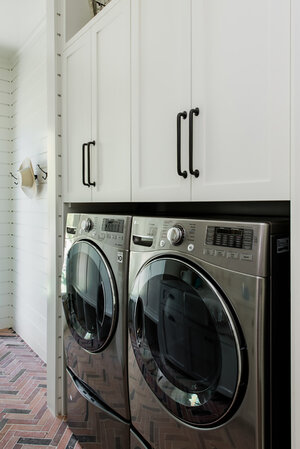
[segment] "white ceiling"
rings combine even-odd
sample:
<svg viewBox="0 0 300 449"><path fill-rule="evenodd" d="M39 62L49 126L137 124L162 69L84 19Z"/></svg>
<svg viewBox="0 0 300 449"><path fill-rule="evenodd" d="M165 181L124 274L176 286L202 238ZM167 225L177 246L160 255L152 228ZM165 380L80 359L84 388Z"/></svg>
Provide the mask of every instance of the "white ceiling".
<svg viewBox="0 0 300 449"><path fill-rule="evenodd" d="M33 32L35 28L39 25L46 14L46 0L0 0L0 57L9 57L22 47Z"/></svg>

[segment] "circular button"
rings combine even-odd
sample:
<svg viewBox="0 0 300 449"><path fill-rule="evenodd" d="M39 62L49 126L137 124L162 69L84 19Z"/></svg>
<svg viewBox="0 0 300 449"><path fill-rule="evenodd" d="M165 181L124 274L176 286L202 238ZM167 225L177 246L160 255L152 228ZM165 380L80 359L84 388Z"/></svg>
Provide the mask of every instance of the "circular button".
<svg viewBox="0 0 300 449"><path fill-rule="evenodd" d="M160 247L164 247L165 245L165 240L161 240L160 243Z"/></svg>
<svg viewBox="0 0 300 449"><path fill-rule="evenodd" d="M192 252L194 249L194 244L189 244L187 248L189 252Z"/></svg>
<svg viewBox="0 0 300 449"><path fill-rule="evenodd" d="M81 229L86 232L89 232L93 227L93 223L91 219L90 218L86 218L88 219L83 220L81 224Z"/></svg>
<svg viewBox="0 0 300 449"><path fill-rule="evenodd" d="M167 233L167 238L169 242L173 245L177 245L181 244L184 238L184 229L179 225L175 225L175 226L169 229Z"/></svg>

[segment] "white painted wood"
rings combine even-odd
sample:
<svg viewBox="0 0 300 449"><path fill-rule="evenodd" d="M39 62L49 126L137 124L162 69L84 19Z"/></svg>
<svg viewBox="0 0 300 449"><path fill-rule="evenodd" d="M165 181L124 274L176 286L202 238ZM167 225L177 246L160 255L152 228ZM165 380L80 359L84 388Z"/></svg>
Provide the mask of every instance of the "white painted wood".
<svg viewBox="0 0 300 449"><path fill-rule="evenodd" d="M192 0L190 12L190 1L178 5L165 3L159 5L160 14L158 18L153 3L133 2L133 18L132 82L133 102L132 127L133 199L141 201L180 200L215 201L254 200L285 200L290 198L290 1L257 0L246 5L234 0L223 2L204 0ZM170 131L169 122L174 115L175 101L185 110L200 107L200 116L194 118L194 167L199 169L200 177L189 176L185 181L169 168L175 164L176 133ZM182 149L182 169L188 169L188 138L186 133L187 122L183 124Z"/></svg>
<svg viewBox="0 0 300 449"><path fill-rule="evenodd" d="M62 143L61 132L62 134L61 117L62 111L61 104L62 88L61 84L62 72L61 68L62 52L62 0L54 0L47 3L47 111L47 123L48 133L46 142L47 148L47 159L49 175L48 180L48 193L47 197L49 209L48 221L49 227L49 241L53 243L48 248L49 274L47 286L47 321L45 325L47 329L47 405L54 415L65 415L63 408L64 397L63 393L64 375L62 325L62 309L60 293L60 283L63 243L62 178L62 166L61 161Z"/></svg>
<svg viewBox="0 0 300 449"><path fill-rule="evenodd" d="M0 128L0 140L8 141L9 140L11 135L11 131L9 127L8 129L7 127L5 128Z"/></svg>
<svg viewBox="0 0 300 449"><path fill-rule="evenodd" d="M130 176L131 170L130 147L131 140L130 125L130 12L130 0L119 0L106 14L104 9L95 26L91 30L93 42L92 52L93 56L92 60L93 92L92 98L93 104L93 112L92 116L93 124L92 136L96 143L96 147L91 147L92 159L92 181L96 181L96 185L92 190L92 201L130 201L131 195L131 187Z"/></svg>
<svg viewBox="0 0 300 449"><path fill-rule="evenodd" d="M0 257L0 272L7 271L11 271L12 267L13 269L13 264L12 259L8 259L6 258Z"/></svg>
<svg viewBox="0 0 300 449"><path fill-rule="evenodd" d="M12 307L11 302L11 295L8 295L2 294L0 298L0 306L3 307L8 307L8 305L9 303L11 308Z"/></svg>
<svg viewBox="0 0 300 449"><path fill-rule="evenodd" d="M292 429L292 449L299 449L300 445L300 385L299 381L300 375L300 283L299 271L300 263L300 237L299 233L300 225L300 179L299 175L300 165L300 131L299 127L300 115L300 4L297 0L292 0L292 75L291 79L292 83L291 95L292 103L291 113L292 123L291 131L292 139L291 164L291 407Z"/></svg>
<svg viewBox="0 0 300 449"><path fill-rule="evenodd" d="M0 102L1 106L11 107L10 106L10 94L5 92L0 92Z"/></svg>
<svg viewBox="0 0 300 449"><path fill-rule="evenodd" d="M10 305L2 306L0 304L0 314L2 317L6 317L9 318L11 316L12 308Z"/></svg>
<svg viewBox="0 0 300 449"><path fill-rule="evenodd" d="M194 119L194 166L198 168L201 174L197 180L193 176L192 200L285 200L290 198L290 5L288 0L255 0L247 3L234 0L223 2L207 0L192 0L192 36L193 48L192 107L200 107L200 116Z"/></svg>
<svg viewBox="0 0 300 449"><path fill-rule="evenodd" d="M11 203L13 236L11 235L13 272L13 327L41 358L46 361L46 334L48 267L49 241L47 233L48 225L47 188L45 183L41 183L41 173L38 177L38 192L35 198L29 199L20 188L12 183L12 195L13 199ZM43 23L12 61L12 146L11 153L12 157L11 170L15 174L25 157L31 157L34 172L38 171L37 164L47 168L47 150L46 146L47 132L46 88L47 82L46 59L46 21Z"/></svg>
<svg viewBox="0 0 300 449"><path fill-rule="evenodd" d="M131 165L130 156L130 0L118 0L110 7L104 10L97 18L93 27L86 33L82 35L70 46L65 50L63 58L63 129L64 147L63 156L64 178L64 200L72 202L95 201L130 201L130 169ZM91 188L83 185L82 178L82 144L93 140L97 141L95 146L90 146L91 158L91 182L96 182L96 186ZM85 181L87 181L87 159L86 161Z"/></svg>
<svg viewBox="0 0 300 449"><path fill-rule="evenodd" d="M9 186L10 186L12 182L12 179L9 174L5 175L0 175L0 189L6 189L8 185Z"/></svg>
<svg viewBox="0 0 300 449"><path fill-rule="evenodd" d="M7 328L7 326L11 327L11 323L12 321L11 317L3 317L5 318L0 318L0 329ZM9 325L6 323L10 323Z"/></svg>
<svg viewBox="0 0 300 449"><path fill-rule="evenodd" d="M44 314L37 312L36 308L31 306L29 293L24 295L24 286L21 284L14 284L15 289L14 294L20 297L23 293L24 306L22 310L21 307L14 305L13 309L14 319L14 323L18 322L18 328L17 333L22 336L26 333L26 339L25 340L44 361L47 357L46 350L46 333L43 331L46 327L46 319ZM41 292L40 297L40 302L46 303L46 295ZM30 326L31 331L28 335L28 326ZM33 292L30 289L27 293Z"/></svg>
<svg viewBox="0 0 300 449"><path fill-rule="evenodd" d="M11 124L11 106L10 102L11 92L11 67L10 62L6 59L0 57L0 153L0 329L12 326L12 261L11 235L12 231L11 218L12 179L9 174L11 170Z"/></svg>
<svg viewBox="0 0 300 449"><path fill-rule="evenodd" d="M132 190L133 201L163 201L186 200L190 195L190 181L177 175L176 139L176 118L178 113L189 109L191 98L191 60L190 1L170 0L145 2L132 0ZM188 142L187 138L188 124L186 119L182 124L182 170L188 170Z"/></svg>
<svg viewBox="0 0 300 449"><path fill-rule="evenodd" d="M11 258L12 254L11 247L6 245L4 246L2 246L0 245L1 254L3 258L7 258L7 260Z"/></svg>
<svg viewBox="0 0 300 449"><path fill-rule="evenodd" d="M10 198L11 192L11 191L10 187L6 186L2 187L0 187L0 201L6 201ZM11 179L6 180L9 182L11 182Z"/></svg>
<svg viewBox="0 0 300 449"><path fill-rule="evenodd" d="M91 38L89 33L84 35L70 47L66 51L63 56L63 137L64 144L63 159L64 183L64 201L90 201L91 197L91 189L83 185L82 174L82 145L92 139L91 131L92 121L92 108L91 104L92 100L91 81ZM87 180L87 171L86 173L86 182Z"/></svg>
<svg viewBox="0 0 300 449"><path fill-rule="evenodd" d="M80 0L63 0L63 9L64 21L63 27L64 41L65 43L69 40L87 23L93 18L93 14L89 6L89 2Z"/></svg>

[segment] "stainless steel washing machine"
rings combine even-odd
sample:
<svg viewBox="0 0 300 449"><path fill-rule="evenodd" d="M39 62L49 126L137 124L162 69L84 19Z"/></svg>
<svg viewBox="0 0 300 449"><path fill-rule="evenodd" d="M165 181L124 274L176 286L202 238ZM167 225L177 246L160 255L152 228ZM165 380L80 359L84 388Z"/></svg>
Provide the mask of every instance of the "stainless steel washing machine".
<svg viewBox="0 0 300 449"><path fill-rule="evenodd" d="M262 449L289 448L290 416L289 247L288 221L282 220L201 220L134 217L132 228L129 281L129 389L132 423L145 440L155 449Z"/></svg>
<svg viewBox="0 0 300 449"><path fill-rule="evenodd" d="M132 428L130 431L130 449L151 449L151 447L140 438Z"/></svg>
<svg viewBox="0 0 300 449"><path fill-rule="evenodd" d="M65 240L65 255L62 276L62 298L65 315L64 348L67 371L67 415L68 423L83 448L104 449L129 449L130 416L128 394L127 357L127 322L129 242L131 222L131 217L121 216L69 214L67 218Z"/></svg>

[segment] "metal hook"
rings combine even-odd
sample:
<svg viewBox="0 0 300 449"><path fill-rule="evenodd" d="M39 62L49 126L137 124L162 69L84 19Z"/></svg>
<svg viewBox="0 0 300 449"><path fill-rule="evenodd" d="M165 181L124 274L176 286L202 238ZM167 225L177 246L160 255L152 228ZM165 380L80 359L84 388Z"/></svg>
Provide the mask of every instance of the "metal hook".
<svg viewBox="0 0 300 449"><path fill-rule="evenodd" d="M18 178L14 176L12 172L10 172L11 177L15 179L16 180L18 180ZM17 185L19 185L17 184L19 183L14 181L14 184Z"/></svg>
<svg viewBox="0 0 300 449"><path fill-rule="evenodd" d="M43 178L41 179L46 180L48 176L48 172L44 171L40 166L38 163L37 166L37 167L46 175L41 177Z"/></svg>

